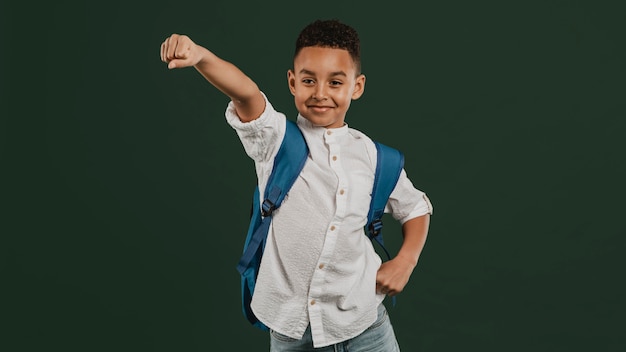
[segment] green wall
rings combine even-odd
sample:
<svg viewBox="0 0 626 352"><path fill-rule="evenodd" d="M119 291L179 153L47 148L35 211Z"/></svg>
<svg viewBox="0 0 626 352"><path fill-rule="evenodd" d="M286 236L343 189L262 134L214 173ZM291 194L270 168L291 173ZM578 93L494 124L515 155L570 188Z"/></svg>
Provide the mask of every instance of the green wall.
<svg viewBox="0 0 626 352"><path fill-rule="evenodd" d="M129 1L2 4L0 8L4 48L0 56L2 99L2 253L3 291L1 349L5 351L268 351L268 336L246 324L241 314L239 276L235 268L243 243L255 179L253 165L223 117L228 100L192 69L169 71L159 59L159 45L172 32L185 34L246 71L271 99L275 107L295 119L295 109L285 81L296 35L303 26L317 18L338 18L359 30L362 41L363 70L367 77L366 94L352 105L346 122L378 140L404 150L407 170L415 185L429 195L435 207L428 243L411 281L390 312L403 351L625 351L623 281L626 228L624 224L626 125L626 7L619 1L447 1L420 3L393 1L370 3L337 0L315 2L155 1L137 5ZM399 226L388 220L384 235L392 248L398 248Z"/></svg>

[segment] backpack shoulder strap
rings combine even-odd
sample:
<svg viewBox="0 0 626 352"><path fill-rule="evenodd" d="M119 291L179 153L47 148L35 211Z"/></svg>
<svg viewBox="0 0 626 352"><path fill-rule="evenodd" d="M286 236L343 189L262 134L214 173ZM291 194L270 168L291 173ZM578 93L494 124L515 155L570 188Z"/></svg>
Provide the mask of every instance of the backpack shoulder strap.
<svg viewBox="0 0 626 352"><path fill-rule="evenodd" d="M389 260L391 257L384 245L382 234L382 217L389 197L396 185L404 165L404 155L398 150L390 147L378 142L374 141L377 151L377 160L374 183L371 199L370 208L368 215L367 226L369 239L376 240L383 249Z"/></svg>
<svg viewBox="0 0 626 352"><path fill-rule="evenodd" d="M271 174L267 182L264 199L261 210L264 217L271 215L272 212L280 206L285 196L298 177L307 159L309 152L308 147L300 129L293 121L287 120L285 135L280 148L275 158Z"/></svg>
<svg viewBox="0 0 626 352"><path fill-rule="evenodd" d="M298 177L307 159L309 151L305 139L297 124L287 119L285 134L282 142L274 161L273 167L264 192L263 202L260 203L259 187L255 187L251 219L242 255L236 268L241 275L242 283L242 303L244 316L255 326L265 330L269 329L257 319L250 308L250 304L254 290L257 276L273 212L280 207L284 198Z"/></svg>

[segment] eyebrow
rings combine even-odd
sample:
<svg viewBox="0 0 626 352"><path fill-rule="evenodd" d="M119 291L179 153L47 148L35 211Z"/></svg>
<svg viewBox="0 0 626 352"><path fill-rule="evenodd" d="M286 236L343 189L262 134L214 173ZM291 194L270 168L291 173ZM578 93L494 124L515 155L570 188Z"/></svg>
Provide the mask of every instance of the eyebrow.
<svg viewBox="0 0 626 352"><path fill-rule="evenodd" d="M337 76L342 76L347 77L347 75L345 72L341 71L337 71L335 72L331 72L330 76L332 77ZM315 73L306 69L303 69L299 71L302 74L315 76Z"/></svg>

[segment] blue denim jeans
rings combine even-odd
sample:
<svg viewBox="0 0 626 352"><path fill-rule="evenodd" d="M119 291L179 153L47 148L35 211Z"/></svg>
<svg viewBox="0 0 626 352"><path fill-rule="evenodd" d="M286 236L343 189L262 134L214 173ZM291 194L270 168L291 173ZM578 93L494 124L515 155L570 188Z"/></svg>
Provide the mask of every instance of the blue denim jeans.
<svg viewBox="0 0 626 352"><path fill-rule="evenodd" d="M278 333L270 329L270 352L302 352L306 351L319 352L399 352L400 350L388 315L384 305L380 304L378 308L378 318L369 328L359 335L353 338L337 344L319 348L313 348L311 332L309 326L300 340L296 340Z"/></svg>

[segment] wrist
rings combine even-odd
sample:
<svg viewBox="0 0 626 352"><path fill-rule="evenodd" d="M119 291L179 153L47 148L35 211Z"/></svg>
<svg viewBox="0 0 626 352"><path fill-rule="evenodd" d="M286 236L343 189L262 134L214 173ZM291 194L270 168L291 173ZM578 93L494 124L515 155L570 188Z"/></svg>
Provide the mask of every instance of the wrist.
<svg viewBox="0 0 626 352"><path fill-rule="evenodd" d="M408 256L402 253L398 253L398 254L395 258L411 267L411 269L415 268L417 264L418 259L411 256Z"/></svg>

